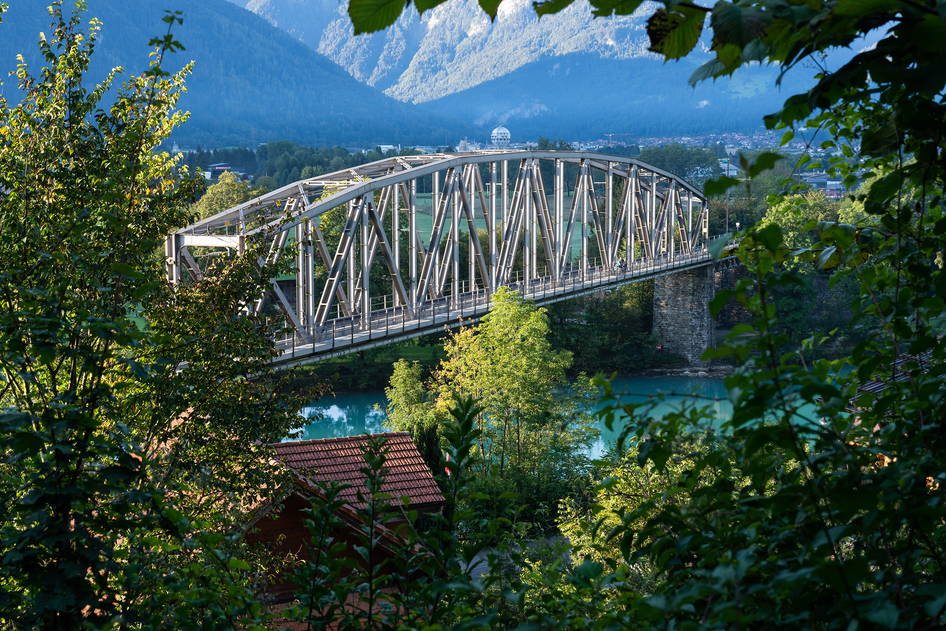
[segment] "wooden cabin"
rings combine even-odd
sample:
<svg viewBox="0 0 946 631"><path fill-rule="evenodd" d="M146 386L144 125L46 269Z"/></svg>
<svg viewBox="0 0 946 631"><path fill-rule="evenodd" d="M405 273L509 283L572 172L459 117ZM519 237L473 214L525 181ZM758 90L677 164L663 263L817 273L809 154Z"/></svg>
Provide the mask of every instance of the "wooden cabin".
<svg viewBox="0 0 946 631"><path fill-rule="evenodd" d="M247 527L245 540L265 547L278 558L312 559L311 536L305 524L312 500L324 499L323 483L331 482L348 485L338 496L346 502L337 512L342 527L331 535L335 540L354 546L365 523L358 511L365 506L362 500L368 495L363 471L367 466L363 452L371 439L384 438L384 479L381 492L390 496L389 504L405 509L392 514L380 528L382 548L394 552L393 546L403 545L395 530L408 512L435 513L442 511L445 500L430 470L408 433L398 432L337 438L283 442L270 445L278 461L290 469L294 483L284 492L280 501L260 507ZM268 588L273 603L286 602L294 598L295 587L288 576L277 576Z"/></svg>

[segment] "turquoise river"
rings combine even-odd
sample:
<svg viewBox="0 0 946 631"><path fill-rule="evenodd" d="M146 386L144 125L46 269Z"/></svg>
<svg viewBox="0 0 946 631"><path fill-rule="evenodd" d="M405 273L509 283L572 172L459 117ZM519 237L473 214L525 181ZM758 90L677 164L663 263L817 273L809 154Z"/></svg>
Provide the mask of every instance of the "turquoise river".
<svg viewBox="0 0 946 631"><path fill-rule="evenodd" d="M303 408L301 414L306 419L297 438L306 439L336 437L387 431L383 408L386 402L384 392L380 391L341 393L318 400ZM676 376L618 378L612 382L621 402L633 403L641 402L654 395L664 397L651 410L651 416L659 416L675 408L679 409L687 401L711 406L718 419L727 416L731 409L722 380L716 379ZM599 427L600 437L591 450L591 456L596 457L615 442L620 429L616 427L609 431L603 424Z"/></svg>

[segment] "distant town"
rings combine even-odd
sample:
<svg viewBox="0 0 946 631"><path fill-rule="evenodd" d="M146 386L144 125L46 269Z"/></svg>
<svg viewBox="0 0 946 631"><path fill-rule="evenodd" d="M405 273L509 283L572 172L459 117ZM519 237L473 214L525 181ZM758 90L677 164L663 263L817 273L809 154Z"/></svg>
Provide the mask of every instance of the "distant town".
<svg viewBox="0 0 946 631"><path fill-rule="evenodd" d="M828 199L840 199L847 191L840 179L830 176L823 166L833 157L841 156L840 151L826 151L817 147L823 139L802 129L789 143L780 146L781 132L759 130L752 133L731 132L696 135L641 137L625 133L607 133L598 138L589 140L551 140L547 138L516 140L512 132L503 125L492 130L488 139L461 138L453 146L380 144L371 147L359 146L343 147L352 155L363 155L375 152L385 155L412 153L466 152L503 149L524 150L540 148L569 148L580 151L598 151L634 155L647 148L676 145L692 149L708 149L714 151L718 160L718 169L700 169L699 173L680 174L685 177L701 181L717 176L742 177L738 157L743 154L774 149L790 157L799 157L805 153L811 157L810 166L797 171L796 177L812 189L822 191ZM252 177L230 162L218 162L202 166L202 174L208 182L216 181L220 174L229 171L246 180ZM174 146L171 151L189 153L195 151Z"/></svg>

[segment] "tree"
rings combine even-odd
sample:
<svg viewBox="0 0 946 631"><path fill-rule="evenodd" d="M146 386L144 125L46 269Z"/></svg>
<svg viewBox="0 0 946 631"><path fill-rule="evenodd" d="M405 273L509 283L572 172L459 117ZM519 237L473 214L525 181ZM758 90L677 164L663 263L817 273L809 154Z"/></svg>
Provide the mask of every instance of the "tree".
<svg viewBox="0 0 946 631"><path fill-rule="evenodd" d="M430 386L436 401L438 415L442 419L455 396L475 397L483 408L477 419L479 433L478 458L472 468L477 472L478 492L490 499L472 500L481 515L499 516L523 503L526 519L543 530L552 526L559 501L583 486L588 467L587 450L596 433L591 416L592 388L582 376L571 384L565 375L571 360L569 353L553 349L549 341L549 327L546 312L507 288L500 288L494 296L491 310L475 327L463 327L445 342L445 357L433 373Z"/></svg>
<svg viewBox="0 0 946 631"><path fill-rule="evenodd" d="M541 137L537 139L536 150L573 150L572 145L563 139L553 140L545 137Z"/></svg>
<svg viewBox="0 0 946 631"><path fill-rule="evenodd" d="M707 149L685 147L675 143L653 147L648 147L641 150L640 155L640 160L689 180L701 183L710 177L719 173L719 167L718 160L713 152Z"/></svg>
<svg viewBox="0 0 946 631"><path fill-rule="evenodd" d="M487 470L495 467L501 475L507 467L518 469L535 468L548 448L550 440L562 440L580 444L589 438L579 419L559 419L565 424L551 433L547 429L558 424L552 420L560 410L559 389L567 384L565 371L571 359L567 353L553 350L548 340L549 331L546 313L507 288L501 288L495 293L493 307L477 326L461 329L445 343L446 357L434 373L433 380L439 409L445 409L456 394L475 397L484 408L480 421L483 435L480 446L483 467Z"/></svg>
<svg viewBox="0 0 946 631"><path fill-rule="evenodd" d="M799 272L799 282L772 288L771 294L783 330L792 348L805 338L817 334L835 333L830 345L823 346L820 352L837 354L841 348L848 348L862 339L870 327L852 323L851 319L858 292L853 278L832 274L830 270L819 269L815 262L799 257L784 264ZM795 252L813 247L818 240L820 227L840 220L841 204L828 200L822 192L810 191L803 194L790 195L774 200L759 223L760 228L774 226L780 230L785 246ZM854 216L853 211L845 211L845 215Z"/></svg>
<svg viewBox="0 0 946 631"><path fill-rule="evenodd" d="M394 363L388 387L385 388L386 406L386 424L398 431L410 432L421 454L432 471L436 473L443 471L443 457L439 437L439 426L434 401L422 383L423 368L419 362L400 359Z"/></svg>
<svg viewBox="0 0 946 631"><path fill-rule="evenodd" d="M274 190L277 186L275 179L270 176L263 175L255 179L255 183L257 187L261 190L265 191L269 191Z"/></svg>
<svg viewBox="0 0 946 631"><path fill-rule="evenodd" d="M263 193L262 189L252 189L249 184L230 171L226 171L220 175L217 182L210 186L201 198L194 205L194 211L197 216L202 219L238 205Z"/></svg>
<svg viewBox="0 0 946 631"><path fill-rule="evenodd" d="M260 293L270 270L260 270L246 258L220 262L202 281L175 291L165 282L163 266L152 254L166 235L187 222L196 184L179 166L179 159L158 149L186 115L175 108L189 68L171 77L161 67L164 52L181 49L170 32L181 16L169 13L149 69L116 87L118 70L90 90L83 83L100 27L94 19L87 35L80 27L81 13L68 16L56 2L51 7L52 30L39 43L44 65L35 75L23 65L17 69L20 103L0 102L0 495L5 507L0 527L0 626L12 628L249 628L262 618L262 606L253 592L253 574L233 527L244 509L267 494L276 479L259 442L279 439L296 421L295 401L274 398L268 365L273 353L270 331L245 315L243 306Z"/></svg>
<svg viewBox="0 0 946 631"><path fill-rule="evenodd" d="M822 192L813 191L803 194L797 194L784 197L769 206L758 225L762 228L773 225L778 226L785 244L791 248L809 247L817 240L818 227L821 222L836 222L838 218L838 204L830 202Z"/></svg>
<svg viewBox="0 0 946 631"><path fill-rule="evenodd" d="M664 467L658 468L649 462L638 463L638 452L632 449L623 454L605 471L604 480L585 501L566 500L558 521L559 530L570 541L569 553L577 559L589 559L613 565L622 561L627 568L632 588L636 591L647 592L660 587L661 567L650 558L632 558L645 546L641 538L627 536L643 530L647 523L647 512L640 510L643 506L685 505L691 502L692 486L680 484L680 480L694 462L687 454L694 449L711 448L695 444L681 444ZM624 532L621 538L611 536L616 530Z"/></svg>
<svg viewBox="0 0 946 631"><path fill-rule="evenodd" d="M573 356L572 370L592 374L596 372L607 374L614 372L626 374L656 365L664 356L655 351L656 343L651 333L653 309L653 283L639 282L611 290L551 305L547 310L552 321L550 340L555 347L569 350Z"/></svg>
<svg viewBox="0 0 946 631"><path fill-rule="evenodd" d="M414 433L432 426L435 422L433 403L428 400L429 396L423 384L422 375L423 368L418 361L410 362L400 358L394 365L389 385L385 390L387 405L385 410L388 424L397 431L408 431Z"/></svg>
<svg viewBox="0 0 946 631"><path fill-rule="evenodd" d="M730 188L724 194L712 198L711 202L714 210L710 219L710 234L718 234L733 232L757 224L765 214L769 207L772 196L777 197L799 187L794 178L796 168L789 159L775 161L771 168L746 178L741 184ZM751 161L762 152L755 152L748 155L740 155L735 162L747 168Z"/></svg>

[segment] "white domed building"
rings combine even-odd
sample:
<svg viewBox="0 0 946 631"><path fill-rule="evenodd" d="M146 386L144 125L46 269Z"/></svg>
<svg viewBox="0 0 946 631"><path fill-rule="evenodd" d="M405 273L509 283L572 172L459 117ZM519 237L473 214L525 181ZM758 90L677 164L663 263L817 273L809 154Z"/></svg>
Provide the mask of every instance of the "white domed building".
<svg viewBox="0 0 946 631"><path fill-rule="evenodd" d="M510 132L505 126L499 126L492 130L490 137L491 145L495 148L504 149L509 147L511 136Z"/></svg>

